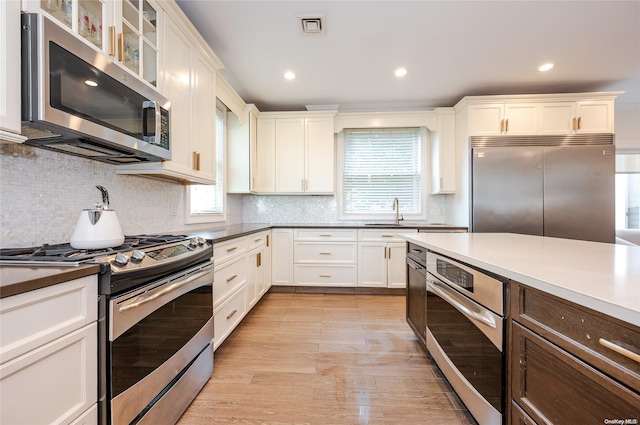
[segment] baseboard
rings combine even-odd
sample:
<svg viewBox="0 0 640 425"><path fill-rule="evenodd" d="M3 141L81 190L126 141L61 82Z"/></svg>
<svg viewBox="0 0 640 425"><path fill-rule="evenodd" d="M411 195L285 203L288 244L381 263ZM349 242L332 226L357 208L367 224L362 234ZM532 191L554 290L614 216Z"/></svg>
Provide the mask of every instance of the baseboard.
<svg viewBox="0 0 640 425"><path fill-rule="evenodd" d="M315 286L279 286L271 286L268 292L273 293L288 293L311 294L335 294L358 295L406 295L406 289L402 288L383 288L361 287L337 287Z"/></svg>

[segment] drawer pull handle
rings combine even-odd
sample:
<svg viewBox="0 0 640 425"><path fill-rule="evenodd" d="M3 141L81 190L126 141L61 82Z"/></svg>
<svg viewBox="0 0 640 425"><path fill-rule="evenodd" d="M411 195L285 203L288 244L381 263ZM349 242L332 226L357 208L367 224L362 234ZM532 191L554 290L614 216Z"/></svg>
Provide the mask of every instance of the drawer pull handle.
<svg viewBox="0 0 640 425"><path fill-rule="evenodd" d="M239 275L235 274L231 276L226 279L226 282L230 282L236 278Z"/></svg>
<svg viewBox="0 0 640 425"><path fill-rule="evenodd" d="M600 344L605 347L636 362L640 363L640 355L620 346L609 341L603 338L600 338L599 341Z"/></svg>
<svg viewBox="0 0 640 425"><path fill-rule="evenodd" d="M237 309L235 309L229 313L226 317L227 320L232 318L237 312Z"/></svg>
<svg viewBox="0 0 640 425"><path fill-rule="evenodd" d="M330 237L333 235L329 234L319 234L319 236L324 237Z"/></svg>
<svg viewBox="0 0 640 425"><path fill-rule="evenodd" d="M235 246L230 248L229 248L225 251L230 252L231 252L237 249L237 246Z"/></svg>
<svg viewBox="0 0 640 425"><path fill-rule="evenodd" d="M329 278L332 277L331 275L327 274L320 274L319 277Z"/></svg>
<svg viewBox="0 0 640 425"><path fill-rule="evenodd" d="M256 243L261 241L261 238L257 238L259 239L255 239L254 242L256 242Z"/></svg>
<svg viewBox="0 0 640 425"><path fill-rule="evenodd" d="M382 234L384 235L380 235L385 238L390 238L394 237L394 235L388 234Z"/></svg>
<svg viewBox="0 0 640 425"><path fill-rule="evenodd" d="M320 255L331 255L331 252L319 252Z"/></svg>
<svg viewBox="0 0 640 425"><path fill-rule="evenodd" d="M423 251L419 249L411 249L412 252L416 253L420 253Z"/></svg>

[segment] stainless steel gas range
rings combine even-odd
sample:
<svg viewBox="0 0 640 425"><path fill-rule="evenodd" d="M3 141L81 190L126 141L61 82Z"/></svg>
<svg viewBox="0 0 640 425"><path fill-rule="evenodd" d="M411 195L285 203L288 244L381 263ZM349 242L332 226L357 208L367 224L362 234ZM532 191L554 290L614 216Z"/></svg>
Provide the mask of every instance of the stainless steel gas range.
<svg viewBox="0 0 640 425"><path fill-rule="evenodd" d="M0 263L74 266L86 263L97 263L101 265L98 293L99 317L98 323L99 359L99 424L174 424L211 375L213 368L213 311L212 288L213 280L212 245L202 238L168 235L141 235L126 238L123 246L93 251L72 249L69 244L47 245L33 248L0 250Z"/></svg>

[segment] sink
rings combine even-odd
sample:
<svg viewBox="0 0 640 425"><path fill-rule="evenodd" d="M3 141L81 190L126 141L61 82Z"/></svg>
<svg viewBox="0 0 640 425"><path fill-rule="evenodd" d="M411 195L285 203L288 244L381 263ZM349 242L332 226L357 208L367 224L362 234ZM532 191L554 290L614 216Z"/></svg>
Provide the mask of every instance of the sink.
<svg viewBox="0 0 640 425"><path fill-rule="evenodd" d="M402 223L401 221L401 223L397 225L394 223L365 223L364 225L368 227L385 227L389 228L400 227L414 227L418 226L414 223Z"/></svg>

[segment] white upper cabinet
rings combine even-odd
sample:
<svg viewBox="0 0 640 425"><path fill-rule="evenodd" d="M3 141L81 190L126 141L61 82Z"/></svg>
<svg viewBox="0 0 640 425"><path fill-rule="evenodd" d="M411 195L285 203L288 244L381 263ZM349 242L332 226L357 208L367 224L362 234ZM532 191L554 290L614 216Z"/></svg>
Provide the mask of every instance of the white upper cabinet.
<svg viewBox="0 0 640 425"><path fill-rule="evenodd" d="M336 112L310 113L261 113L257 121L257 161L255 193L322 194L331 194L335 193L334 174L334 131L333 118Z"/></svg>
<svg viewBox="0 0 640 425"><path fill-rule="evenodd" d="M257 162L257 115L259 112L254 104L246 105L242 115L242 121L234 112L229 112L227 116L227 133L228 137L227 154L227 193L255 193Z"/></svg>
<svg viewBox="0 0 640 425"><path fill-rule="evenodd" d="M452 108L436 108L437 128L431 132L429 139L430 161L430 194L448 194L455 193L456 187L456 159L455 155L456 151L455 136L455 113Z"/></svg>
<svg viewBox="0 0 640 425"><path fill-rule="evenodd" d="M171 161L128 164L115 167L118 174L132 174L148 176L188 183L215 184L216 176L215 124L216 120L216 70L220 65L214 54L199 42L199 35L181 12L166 13L163 29L164 44L167 52L172 53L163 55L163 63L160 82L165 96L171 101L170 135Z"/></svg>
<svg viewBox="0 0 640 425"><path fill-rule="evenodd" d="M470 97L464 99L468 104L468 131L470 136L519 135L553 135L591 133L614 133L614 101L619 92L612 93L596 93L560 95L502 96Z"/></svg>
<svg viewBox="0 0 640 425"><path fill-rule="evenodd" d="M152 85L157 87L158 65L158 42L159 38L158 29L162 21L162 9L150 0L116 0L114 7L115 12L114 19L114 29L117 34L116 38L117 48L117 60L141 79ZM96 0L88 0L89 3Z"/></svg>
<svg viewBox="0 0 640 425"><path fill-rule="evenodd" d="M0 4L0 140L22 143L26 138L20 136L21 125L20 58L21 54L20 37L20 3L16 1L10 1L2 0Z"/></svg>
<svg viewBox="0 0 640 425"><path fill-rule="evenodd" d="M158 29L162 27L163 11L154 0L23 0L23 6L26 11L45 14L55 22L66 28L88 44L105 53L114 62L122 66L139 79L154 87L158 85L159 43L161 39Z"/></svg>

